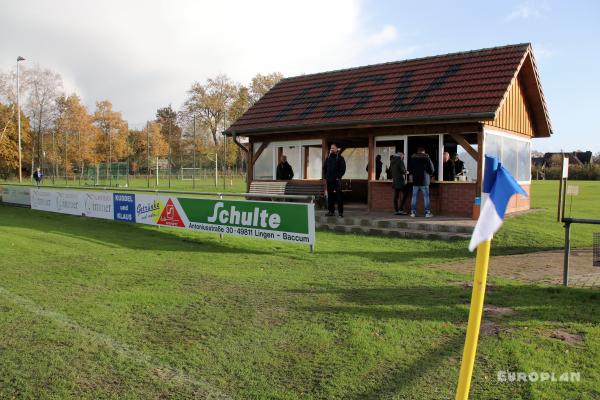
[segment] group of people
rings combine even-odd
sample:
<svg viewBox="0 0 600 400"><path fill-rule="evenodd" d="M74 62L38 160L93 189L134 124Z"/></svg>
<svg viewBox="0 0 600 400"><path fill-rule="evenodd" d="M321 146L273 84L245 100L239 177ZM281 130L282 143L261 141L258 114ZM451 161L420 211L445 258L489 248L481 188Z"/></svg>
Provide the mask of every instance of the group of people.
<svg viewBox="0 0 600 400"><path fill-rule="evenodd" d="M435 172L434 164L424 148L419 147L406 166L404 153L398 152L391 156L390 165L386 170L387 177L392 180L392 187L394 191L393 204L396 215L407 215L404 210L407 199L411 197L410 217L415 217L419 192L423 194L425 217L429 218L433 216L430 207L429 187L431 182L431 178ZM328 205L328 211L327 216L334 216L337 204L338 214L342 218L344 209L341 182L346 170L346 163L336 144L332 144L328 155L323 166L323 176L326 182ZM444 152L443 174L444 180L454 181L456 176L463 173L464 164L456 154L452 160L449 153ZM276 174L278 180L289 180L293 178L294 172L285 155L283 155L277 167ZM383 170L383 165L380 155L377 155L375 161L375 175L378 180Z"/></svg>

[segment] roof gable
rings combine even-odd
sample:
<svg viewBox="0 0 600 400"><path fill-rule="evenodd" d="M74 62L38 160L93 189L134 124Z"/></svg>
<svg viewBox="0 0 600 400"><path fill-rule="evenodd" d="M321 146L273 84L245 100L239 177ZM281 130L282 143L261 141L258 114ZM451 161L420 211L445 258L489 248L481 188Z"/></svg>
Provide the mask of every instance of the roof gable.
<svg viewBox="0 0 600 400"><path fill-rule="evenodd" d="M239 134L261 133L270 131L303 130L332 126L348 126L356 124L397 124L426 122L434 120L463 121L493 120L512 82L531 50L529 44L514 45L424 58L321 73L284 79L275 86L229 128L228 132ZM535 65L531 63L533 73L536 78Z"/></svg>

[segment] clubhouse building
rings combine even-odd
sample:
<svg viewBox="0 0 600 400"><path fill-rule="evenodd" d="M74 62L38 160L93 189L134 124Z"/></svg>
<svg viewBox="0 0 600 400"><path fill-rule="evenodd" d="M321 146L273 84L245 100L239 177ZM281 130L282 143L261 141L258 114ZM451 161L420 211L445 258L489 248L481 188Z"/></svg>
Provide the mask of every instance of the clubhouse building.
<svg viewBox="0 0 600 400"><path fill-rule="evenodd" d="M430 156L436 169L430 190L432 212L441 215L472 217L476 200L481 195L484 154L497 156L528 192L531 184L531 142L533 138L550 137L552 130L531 45L521 44L415 59L287 78L277 84L226 131L248 155L248 185L257 182L266 187L272 182L276 184L276 166L282 155L286 156L295 173L290 185L317 188L323 193L322 166L330 145L334 143L339 146L348 166L342 183L346 202L362 203L370 210L392 210L391 178L385 172L392 154L403 151L407 160L422 146ZM458 155L464 164L464 172L453 181L443 181L443 152ZM511 200L507 213L529 209L529 197L517 196ZM375 168L376 157L383 162L382 174L377 174ZM239 144L239 137L248 137L248 147Z"/></svg>

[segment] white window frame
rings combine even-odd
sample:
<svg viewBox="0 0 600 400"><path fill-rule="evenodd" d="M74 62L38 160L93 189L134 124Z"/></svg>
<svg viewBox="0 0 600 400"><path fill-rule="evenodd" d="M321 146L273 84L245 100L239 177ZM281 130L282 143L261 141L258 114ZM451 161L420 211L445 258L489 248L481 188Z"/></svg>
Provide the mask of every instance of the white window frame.
<svg viewBox="0 0 600 400"><path fill-rule="evenodd" d="M532 139L520 136L515 134L511 134L506 132L488 128L484 128L483 152L484 156L486 153L486 144L487 140L485 140L488 134L499 136L515 140L529 143L529 180L524 181L516 180L521 184L531 184L531 180L532 176L531 171L531 159L532 143ZM504 155L504 144L502 141L502 145L500 150L501 162ZM485 156L482 162L483 164L482 168L485 172ZM517 160L517 169L518 167L518 158ZM519 175L518 172L517 170L517 175Z"/></svg>
<svg viewBox="0 0 600 400"><path fill-rule="evenodd" d="M296 147L299 154L300 166L300 170L298 173L298 179L306 179L304 175L304 171L305 167L304 157L302 157L302 149L304 146L317 145L322 145L322 139L311 139L307 140L277 141L273 141L268 144L273 147L271 148L272 156L272 180L276 180L276 173L277 165L279 161L277 158L277 148L282 147ZM253 145L259 145L263 142L257 142Z"/></svg>

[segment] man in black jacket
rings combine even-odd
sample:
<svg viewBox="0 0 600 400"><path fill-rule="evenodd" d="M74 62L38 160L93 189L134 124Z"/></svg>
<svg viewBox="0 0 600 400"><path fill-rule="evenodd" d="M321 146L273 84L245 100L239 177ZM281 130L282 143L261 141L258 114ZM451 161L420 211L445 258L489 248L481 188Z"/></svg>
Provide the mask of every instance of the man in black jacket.
<svg viewBox="0 0 600 400"><path fill-rule="evenodd" d="M406 169L404 161L404 153L398 152L393 157L390 165L391 175L393 180L392 185L394 191L393 206L394 204L395 215L406 215L404 207L409 194L408 187L406 180ZM402 200L400 205L399 203L399 197L402 193Z"/></svg>
<svg viewBox="0 0 600 400"><path fill-rule="evenodd" d="M343 201L341 189L341 180L344 174L345 174L346 166L344 158L339 154L339 150L335 144L332 144L330 148L330 153L324 163L323 171L323 175L326 181L328 201L328 211L327 216L334 216L336 200L338 205L338 213L340 217L343 217Z"/></svg>
<svg viewBox="0 0 600 400"><path fill-rule="evenodd" d="M277 167L276 172L276 179L279 180L290 180L293 178L294 174L293 170L291 166L287 161L287 157L284 155L282 155L281 160Z"/></svg>
<svg viewBox="0 0 600 400"><path fill-rule="evenodd" d="M409 171L413 178L413 186L410 217L416 217L416 211L418 192L421 191L424 197L425 217L429 218L433 216L430 210L429 188L431 177L435 171L433 163L430 158L425 152L424 148L419 147L416 154L414 154L411 158L409 166Z"/></svg>
<svg viewBox="0 0 600 400"><path fill-rule="evenodd" d="M454 161L450 158L450 156L449 152L444 152L443 155L443 180L446 181L454 181L455 179L456 174L455 165Z"/></svg>

